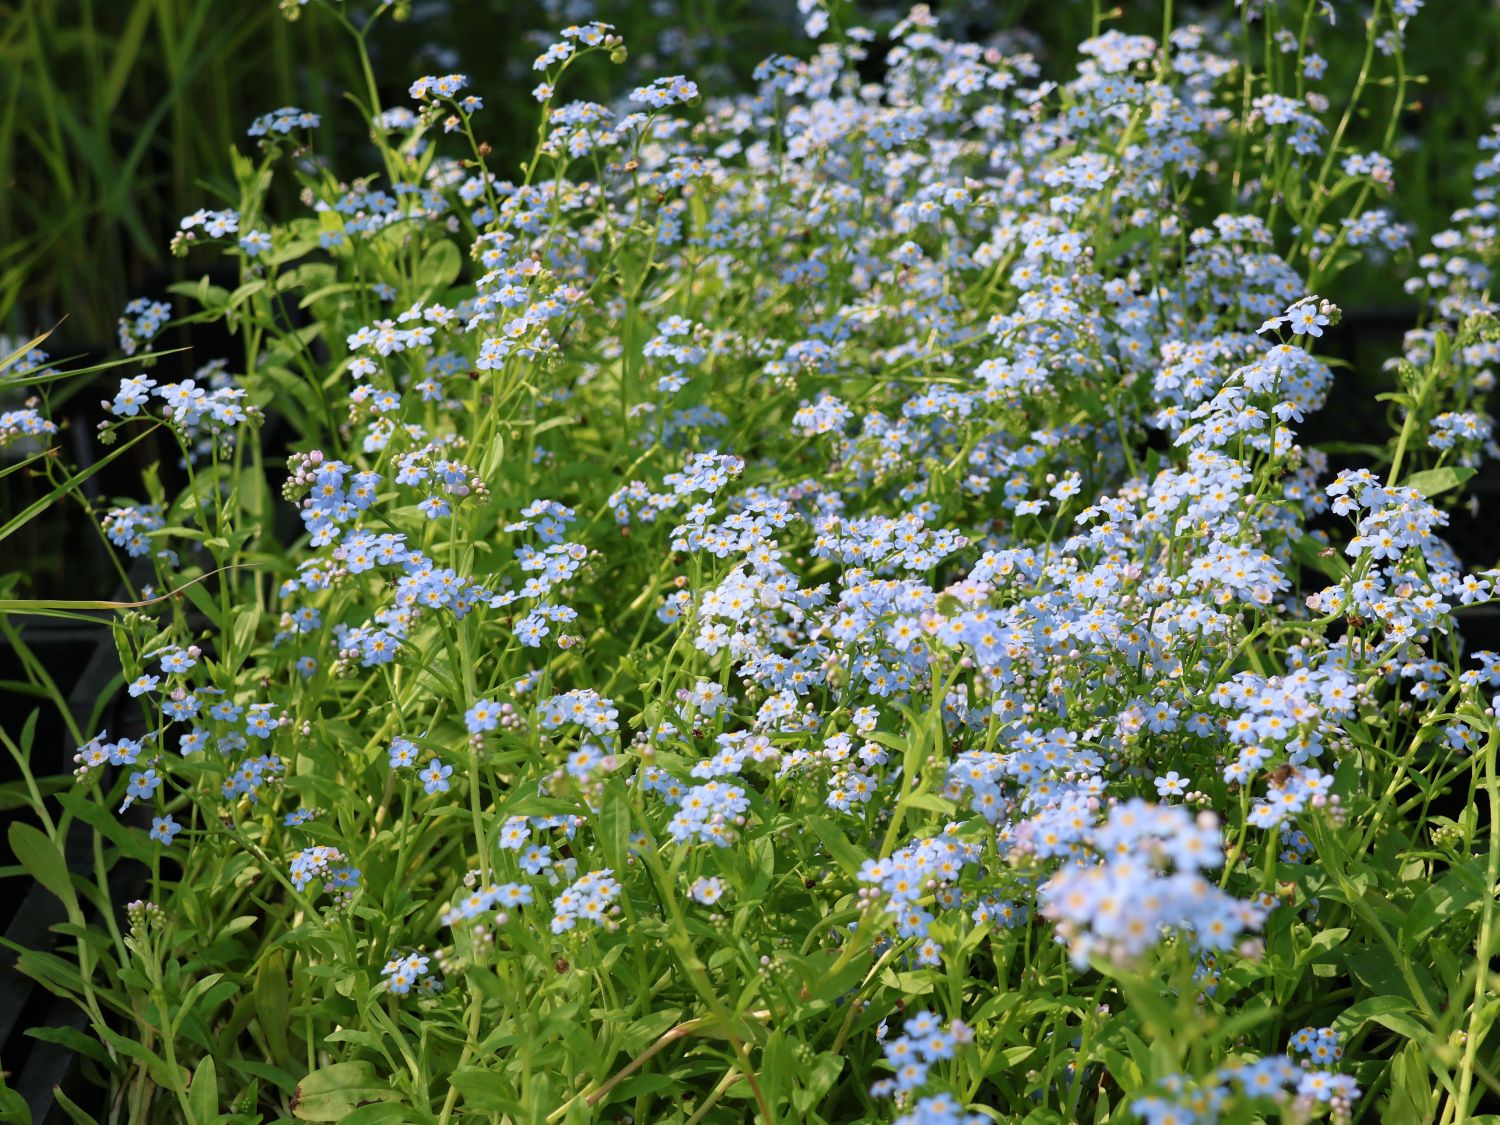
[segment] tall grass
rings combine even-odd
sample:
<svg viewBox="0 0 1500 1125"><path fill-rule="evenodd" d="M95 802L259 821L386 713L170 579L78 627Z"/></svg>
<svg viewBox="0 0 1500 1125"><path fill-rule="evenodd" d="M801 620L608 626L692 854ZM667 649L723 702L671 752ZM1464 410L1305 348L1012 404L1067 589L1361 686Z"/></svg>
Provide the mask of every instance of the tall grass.
<svg viewBox="0 0 1500 1125"><path fill-rule="evenodd" d="M321 69L313 77L294 68L286 23L273 4L242 0L23 0L0 4L0 326L21 335L68 314L68 339L83 344L108 342L118 310L140 284L170 266L165 244L179 216L203 204L214 170L227 167L227 151L252 116L272 106L296 101L315 109L344 76ZM318 44L300 40L298 54L313 58Z"/></svg>

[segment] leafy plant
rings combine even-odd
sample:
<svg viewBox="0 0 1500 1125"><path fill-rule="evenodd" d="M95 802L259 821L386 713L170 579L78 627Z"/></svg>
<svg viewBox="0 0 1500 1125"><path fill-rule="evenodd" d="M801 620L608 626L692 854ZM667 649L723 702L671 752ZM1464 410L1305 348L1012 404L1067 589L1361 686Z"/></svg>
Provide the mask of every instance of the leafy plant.
<svg viewBox="0 0 1500 1125"><path fill-rule="evenodd" d="M1490 601L1497 572L1468 569L1439 538L1451 505L1493 448L1488 159L1476 170L1476 204L1414 262L1407 228L1377 203L1394 173L1387 155L1354 147L1348 128L1378 89L1407 105L1405 35L1415 5L1379 3L1362 29L1357 68L1319 68L1316 50L1350 32L1316 5L1246 10L1238 26L1175 25L1169 5L1158 37L1112 31L1097 8L1075 75L1053 87L1028 53L946 39L922 7L877 34L840 6L807 6L813 52L765 60L749 94L714 93L679 73L640 83L613 106L564 97L575 67L627 61L624 38L601 22L569 27L536 58L534 151L511 176L491 168L490 107L463 74L420 76L389 106L367 46L394 11L316 2L294 13L346 31L361 80L351 98L374 146L365 176L340 175L321 114L290 106L256 116L230 164L234 188L178 222L174 253L222 255L234 268L132 301L117 327L131 364L98 437L113 453L151 433L176 446L184 488L148 471L137 497L92 507L59 456L38 462L152 578L125 601L5 599L0 612L109 613L139 728L81 736L74 783L55 792L28 771L33 727L5 736L37 822L12 828L17 862L67 907L63 951L19 950L18 968L85 1011L91 1033L52 1033L90 1059L112 1119L214 1121L1029 1121L1479 1120L1500 1090L1494 1055L1500 655L1465 652L1454 608ZM1428 309L1396 361L1389 442L1358 434L1362 464L1335 471L1296 431L1336 390L1321 348L1342 318L1326 291L1356 268L1406 274ZM239 353L160 383L148 347L169 324L226 326ZM18 374L37 399L0 430L46 440L49 389L68 382L32 350ZM130 863L149 871L149 893L118 914L108 873ZM69 870L60 844L75 821L97 833L92 872ZM880 82L865 73L884 35Z"/></svg>

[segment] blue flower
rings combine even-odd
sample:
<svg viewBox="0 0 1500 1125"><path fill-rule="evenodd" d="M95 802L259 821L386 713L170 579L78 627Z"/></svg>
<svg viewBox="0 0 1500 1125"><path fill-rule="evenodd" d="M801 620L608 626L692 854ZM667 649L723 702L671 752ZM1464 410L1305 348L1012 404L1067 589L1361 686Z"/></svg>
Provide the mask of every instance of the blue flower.
<svg viewBox="0 0 1500 1125"><path fill-rule="evenodd" d="M442 764L434 758L426 768L418 772L417 777L423 783L426 794L434 794L440 792L446 792L451 788L447 779L453 772L453 766Z"/></svg>
<svg viewBox="0 0 1500 1125"><path fill-rule="evenodd" d="M1158 794L1164 797L1169 796L1180 796L1187 792L1187 786L1191 783L1190 779L1181 777L1176 771L1170 771L1164 775L1158 777L1153 781Z"/></svg>
<svg viewBox="0 0 1500 1125"><path fill-rule="evenodd" d="M238 244L241 250L252 259L272 250L272 240L269 233L257 230L250 230L240 238Z"/></svg>
<svg viewBox="0 0 1500 1125"><path fill-rule="evenodd" d="M154 768L132 774L128 783L126 797L119 810L123 812L138 800L148 800L161 785L162 779Z"/></svg>
<svg viewBox="0 0 1500 1125"><path fill-rule="evenodd" d="M143 674L128 685L127 690L129 695L133 698L154 691L159 684L159 677L148 674Z"/></svg>
<svg viewBox="0 0 1500 1125"><path fill-rule="evenodd" d="M465 712L466 724L470 734L477 734L495 729L498 724L501 713L499 705L492 699L481 699Z"/></svg>

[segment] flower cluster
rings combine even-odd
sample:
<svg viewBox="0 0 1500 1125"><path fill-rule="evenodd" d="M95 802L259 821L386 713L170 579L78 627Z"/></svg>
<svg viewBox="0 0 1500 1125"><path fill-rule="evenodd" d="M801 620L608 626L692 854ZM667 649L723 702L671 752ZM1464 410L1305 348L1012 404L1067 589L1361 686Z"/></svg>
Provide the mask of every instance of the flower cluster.
<svg viewBox="0 0 1500 1125"><path fill-rule="evenodd" d="M619 924L614 920L620 909L617 902L622 890L621 886L612 876L612 872L607 868L585 874L554 897L551 904L553 914L550 923L551 933L558 934L572 930L581 920L602 928L612 928Z"/></svg>
<svg viewBox="0 0 1500 1125"><path fill-rule="evenodd" d="M164 328L172 315L172 306L168 303L143 297L134 299L127 304L118 322L118 335L120 348L127 355L134 355L142 346L150 343Z"/></svg>
<svg viewBox="0 0 1500 1125"><path fill-rule="evenodd" d="M1304 434L1337 389L1327 349L1348 327L1332 294L1352 263L1401 260L1409 232L1370 199L1394 187L1397 163L1347 131L1320 85L1343 50L1312 9L1298 32L1274 5L1247 6L1248 52L1232 19L1175 27L1164 40L1110 29L1083 42L1066 73L1013 37L969 44L921 6L890 28L882 60L855 26L801 58L772 56L740 95L669 74L602 102L559 100L575 59L624 50L608 24L574 26L539 44L537 149L518 177L491 170L481 100L462 73L416 78L410 108L380 111L365 176L265 145L266 175L296 177L295 194L248 186L238 209L188 215L176 247L222 255L241 285L172 288L233 325L247 355L169 383L157 368L131 369L106 407L108 433L152 424L182 444L188 489L109 507L101 530L175 597L121 621L125 697L146 719L136 738L98 736L78 751L79 785L98 785L164 847L187 825L183 887L216 870L266 910L268 947L309 951L309 1050L381 1071L406 1103L527 1120L615 1097L619 1053L641 1060L618 1091L660 1113L661 1066L696 1091L707 1055L692 1034L722 1035L733 1068L701 1093L865 1121L889 1110L911 1125L967 1125L982 1090L991 1116L1216 1122L1262 1111L1347 1116L1359 1089L1333 1066L1360 1041L1314 1026L1285 1043L1268 1010L1330 1023L1325 956L1365 923L1372 872L1391 871L1381 910L1409 910L1483 846L1472 816L1402 845L1403 822L1461 783L1478 799L1500 657L1463 654L1459 610L1493 600L1500 572L1471 569L1445 541L1458 488L1494 449L1486 403L1500 340L1489 295L1495 160L1481 162L1477 200L1418 262L1431 326L1407 337L1390 406L1399 437L1329 459ZM172 309L133 301L121 330L128 353L160 332ZM1372 15L1367 55L1400 50L1408 11ZM290 107L255 120L250 133L272 141L319 123ZM409 1006L393 1021L362 1000L376 976ZM393 1064L443 1051L453 1082ZM1199 1027L1240 1029L1233 1046L1184 1047ZM1379 994L1353 962L1336 996ZM813 35L840 13L804 3ZM1456 891L1441 925L1469 926Z"/></svg>
<svg viewBox="0 0 1500 1125"><path fill-rule="evenodd" d="M973 1033L960 1019L945 1023L931 1011L919 1011L905 1018L902 1034L883 1043L884 1060L896 1071L893 1077L881 1080L872 1087L872 1093L878 1097L912 1093L927 1085L932 1065L951 1059L963 1047L973 1041ZM922 1122L938 1110L929 1099L923 1099L930 1103L916 1111L914 1119ZM956 1121L969 1121L973 1119L954 1117ZM879 1031L883 1034L886 1027L883 1023Z"/></svg>
<svg viewBox="0 0 1500 1125"><path fill-rule="evenodd" d="M314 882L321 882L323 891L338 893L340 898L349 899L359 885L360 871L345 862L346 857L338 848L326 845L317 845L300 850L292 856L289 868L289 873L292 884L298 891L304 891Z"/></svg>
<svg viewBox="0 0 1500 1125"><path fill-rule="evenodd" d="M58 433L58 425L50 419L45 417L33 406L19 409L0 411L0 448L8 445L23 437L45 437Z"/></svg>
<svg viewBox="0 0 1500 1125"><path fill-rule="evenodd" d="M1095 954L1123 961L1137 957L1143 950L1172 931L1184 932L1199 951L1223 951L1247 931L1258 929L1264 918L1263 908L1228 897L1201 873L1221 866L1222 855L1217 818L1206 812L1194 821L1181 806L1153 806L1138 800L1116 806L1102 823L1090 826L1084 838L1096 858L1071 861L1039 889L1040 912L1058 925L1060 935L1069 942L1075 964L1086 966Z"/></svg>
<svg viewBox="0 0 1500 1125"><path fill-rule="evenodd" d="M264 137L273 134L285 135L290 133L295 129L316 129L322 122L319 114L302 110L293 106L286 106L256 118L247 129L247 135L254 137Z"/></svg>
<svg viewBox="0 0 1500 1125"><path fill-rule="evenodd" d="M1221 1066L1210 1080L1195 1082L1173 1074L1160 1082L1162 1093L1137 1099L1130 1107L1147 1125L1213 1125L1231 1112L1261 1100L1282 1104L1304 1118L1319 1106L1329 1106L1335 1120L1349 1121L1353 1103L1361 1096L1357 1082L1333 1069L1341 1057L1340 1036L1333 1028L1304 1028L1291 1036L1290 1055L1302 1055L1301 1065L1286 1054Z"/></svg>

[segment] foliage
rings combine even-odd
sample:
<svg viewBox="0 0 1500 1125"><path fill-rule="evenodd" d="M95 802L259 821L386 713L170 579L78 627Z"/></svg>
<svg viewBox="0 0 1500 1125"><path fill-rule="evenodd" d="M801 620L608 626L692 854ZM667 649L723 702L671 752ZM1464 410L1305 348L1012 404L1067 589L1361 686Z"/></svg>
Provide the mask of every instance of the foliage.
<svg viewBox="0 0 1500 1125"><path fill-rule="evenodd" d="M945 39L922 7L877 34L837 6L806 5L806 57L771 56L740 95L670 72L605 103L567 100L574 66L627 62L627 43L603 23L569 27L537 57L535 149L515 172L491 171L487 97L459 73L416 78L403 105L384 105L366 43L389 7L355 20L342 4L284 5L305 24L348 32L373 149L358 179L340 172L320 114L289 106L255 116L232 158L234 190L174 224L173 253L235 268L132 301L117 325L129 366L97 437L113 454L151 433L177 445L185 488L147 472L136 495L93 508L60 455L38 459L56 501L83 502L120 555L130 601L0 601L0 612L109 613L139 728L81 736L74 784L55 793L26 774L33 824L10 831L19 865L66 906L65 953L18 949L20 969L85 1011L91 1034L55 1033L90 1060L115 1117L135 1121L1032 1121L1477 1120L1499 1094L1493 977L1500 870L1499 655L1464 651L1455 608L1490 601L1498 572L1469 572L1440 538L1449 510L1493 447L1492 138L1479 154L1472 201L1419 257L1388 200L1397 117L1411 93L1403 39L1418 4L1380 0L1364 25L1293 3L1135 36L1095 23L1066 82L1048 83L1028 51ZM1402 277L1427 310L1394 365L1393 438L1337 471L1296 429L1334 390L1335 292L1356 268ZM184 380L156 381L150 347L168 325L226 325L241 349ZM31 346L0 375L35 396L0 432L46 443L51 392L71 379ZM149 893L117 917L107 875L131 863L149 870ZM61 844L74 821L97 833L95 870L70 871ZM0 736L25 769L34 726Z"/></svg>

